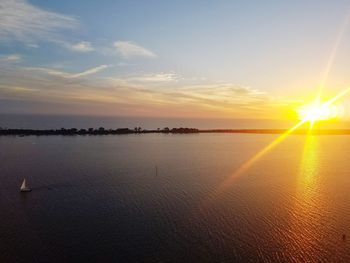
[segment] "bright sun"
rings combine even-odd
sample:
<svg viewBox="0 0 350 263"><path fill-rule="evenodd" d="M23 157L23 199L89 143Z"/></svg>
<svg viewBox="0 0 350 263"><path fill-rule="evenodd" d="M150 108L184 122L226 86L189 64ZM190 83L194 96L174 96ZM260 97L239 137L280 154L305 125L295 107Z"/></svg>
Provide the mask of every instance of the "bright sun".
<svg viewBox="0 0 350 263"><path fill-rule="evenodd" d="M311 123L322 120L327 120L335 118L338 116L338 110L336 106L335 105L331 105L323 104L318 101L316 101L308 105L302 107L297 110L300 119Z"/></svg>

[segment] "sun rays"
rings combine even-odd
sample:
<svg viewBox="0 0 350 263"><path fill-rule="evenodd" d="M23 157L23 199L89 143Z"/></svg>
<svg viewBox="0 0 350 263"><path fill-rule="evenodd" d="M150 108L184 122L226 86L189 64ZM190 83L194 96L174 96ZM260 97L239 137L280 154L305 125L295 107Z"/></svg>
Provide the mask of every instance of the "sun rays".
<svg viewBox="0 0 350 263"><path fill-rule="evenodd" d="M296 124L265 147L245 162L230 176L219 185L212 194L207 201L212 201L223 193L240 177L255 163L259 160L283 141L291 134L306 123L310 123L309 130L310 132L313 124L324 117L323 113L324 109L329 109L331 105L337 101L350 92L350 86L342 91L332 98L323 103L318 102L317 107L307 114L306 113L305 117ZM208 205L208 202L207 203L204 205Z"/></svg>
<svg viewBox="0 0 350 263"><path fill-rule="evenodd" d="M219 185L208 199L207 201L212 201L213 200L224 192L241 176L255 163L288 137L288 136L301 127L306 123L309 123L308 134L312 133L313 126L318 121L331 119L338 117L338 111L337 106L333 104L344 96L350 91L350 87L346 88L330 99L324 102L321 100L323 91L327 82L331 70L333 65L341 43L347 30L350 19L350 13L348 13L338 33L332 48L316 93L316 96L313 102L298 109L298 113L300 121L265 147L245 162L230 176ZM205 204L208 205L208 202Z"/></svg>
<svg viewBox="0 0 350 263"><path fill-rule="evenodd" d="M338 117L338 111L336 106L334 105L322 105L318 98L317 100L311 103L298 109L299 118L302 120L306 120L313 123L317 121L323 120L327 120Z"/></svg>

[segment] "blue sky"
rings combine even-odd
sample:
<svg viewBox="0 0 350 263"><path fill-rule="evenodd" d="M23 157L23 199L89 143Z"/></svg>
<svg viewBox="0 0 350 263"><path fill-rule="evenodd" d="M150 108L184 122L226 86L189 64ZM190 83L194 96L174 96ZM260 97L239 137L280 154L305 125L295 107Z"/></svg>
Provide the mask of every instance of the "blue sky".
<svg viewBox="0 0 350 263"><path fill-rule="evenodd" d="M350 3L345 1L48 1L0 0L0 102L0 112L66 114L180 117L185 117L274 118L283 118L295 107L314 96L323 76L336 41L340 39L326 84L325 94L332 95L348 86L350 45L349 29L345 22L349 14Z"/></svg>

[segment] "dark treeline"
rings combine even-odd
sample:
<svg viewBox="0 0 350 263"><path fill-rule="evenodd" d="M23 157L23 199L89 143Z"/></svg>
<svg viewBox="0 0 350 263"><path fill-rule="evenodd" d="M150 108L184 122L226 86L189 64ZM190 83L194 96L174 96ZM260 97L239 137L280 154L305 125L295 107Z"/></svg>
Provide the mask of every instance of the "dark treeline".
<svg viewBox="0 0 350 263"><path fill-rule="evenodd" d="M43 130L29 129L15 129L1 128L0 126L0 135L19 135L17 136L36 135L38 136L43 135L107 135L130 134L162 133L169 134L182 134L205 133L235 133L258 134L283 134L289 130L283 129L219 129L201 130L194 128L173 128L171 129L167 127L162 129L159 128L154 130L147 130L140 127L136 127L133 129L126 128L110 129L106 129L102 127L95 129L96 128L80 129L75 128L47 129ZM350 129L316 130L299 129L292 132L292 134L336 135L350 135Z"/></svg>
<svg viewBox="0 0 350 263"><path fill-rule="evenodd" d="M14 129L0 128L0 135L18 135L22 136L29 135L38 135L36 136L45 135L106 135L129 134L133 134L156 133L198 133L200 130L193 128L173 128L171 129L167 127L162 129L150 130L145 130L140 127L136 127L133 129L126 128L110 129L106 129L102 127L97 129L93 128L83 129L72 128L66 129L67 128L55 129L47 129L43 130L31 129Z"/></svg>

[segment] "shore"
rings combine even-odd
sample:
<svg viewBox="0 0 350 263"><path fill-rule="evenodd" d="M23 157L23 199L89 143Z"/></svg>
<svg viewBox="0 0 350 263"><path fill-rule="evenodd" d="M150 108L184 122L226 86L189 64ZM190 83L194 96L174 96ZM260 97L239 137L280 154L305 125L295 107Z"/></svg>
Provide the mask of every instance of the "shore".
<svg viewBox="0 0 350 263"><path fill-rule="evenodd" d="M63 128L59 129L6 129L0 128L0 136L32 136L30 135L39 136L59 135L64 136L87 135L111 135L134 134L163 133L164 134L187 134L210 133L229 133L252 134L282 134L288 131L287 129L204 129L202 130L194 128L175 128L169 129L169 128L153 130L143 130L140 128L131 129L127 128L107 129L101 127L97 129L92 128L86 129L79 129L73 128L67 129ZM303 129L299 129L292 132L291 134L297 134L304 135L308 134L321 135L350 135L350 129L317 129L313 130Z"/></svg>

